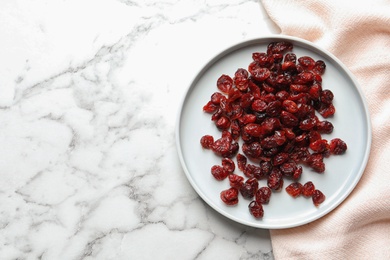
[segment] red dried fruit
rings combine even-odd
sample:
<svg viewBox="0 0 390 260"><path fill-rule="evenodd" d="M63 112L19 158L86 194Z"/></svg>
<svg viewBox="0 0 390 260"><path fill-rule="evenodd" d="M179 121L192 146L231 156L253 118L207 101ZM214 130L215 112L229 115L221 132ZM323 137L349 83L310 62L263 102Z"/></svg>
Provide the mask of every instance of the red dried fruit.
<svg viewBox="0 0 390 260"><path fill-rule="evenodd" d="M265 176L270 174L271 173L273 168L272 164L268 161L264 161L260 162L260 167L262 172Z"/></svg>
<svg viewBox="0 0 390 260"><path fill-rule="evenodd" d="M275 117L279 116L280 113L282 109L282 103L278 100L274 101L270 101L266 109L266 114L270 117Z"/></svg>
<svg viewBox="0 0 390 260"><path fill-rule="evenodd" d="M216 92L212 94L211 98L211 102L216 105L219 105L220 103L221 98L224 97L223 94L220 93L220 92Z"/></svg>
<svg viewBox="0 0 390 260"><path fill-rule="evenodd" d="M246 91L248 88L248 78L249 74L248 71L242 68L239 68L235 73L235 75L233 79L234 85L236 86L238 90L242 91Z"/></svg>
<svg viewBox="0 0 390 260"><path fill-rule="evenodd" d="M293 44L289 42L281 41L283 42L274 42L270 43L267 47L267 53L268 55L278 53L282 53L287 51L291 51L293 48Z"/></svg>
<svg viewBox="0 0 390 260"><path fill-rule="evenodd" d="M229 174L234 172L235 168L235 164L234 161L229 158L223 158L222 161L222 165L223 169L229 173Z"/></svg>
<svg viewBox="0 0 390 260"><path fill-rule="evenodd" d="M274 166L277 166L282 164L288 160L289 158L289 154L287 153L282 152L277 154L273 157L273 161L272 161Z"/></svg>
<svg viewBox="0 0 390 260"><path fill-rule="evenodd" d="M259 142L254 142L250 143L244 143L242 146L242 150L244 154L248 157L255 158L260 158L262 151L262 150L261 146Z"/></svg>
<svg viewBox="0 0 390 260"><path fill-rule="evenodd" d="M280 120L285 127L294 127L298 125L299 123L299 122L298 118L291 113L290 113L286 111L282 111L281 113Z"/></svg>
<svg viewBox="0 0 390 260"><path fill-rule="evenodd" d="M253 101L251 107L253 111L258 112L262 112L266 111L267 107L267 103L265 101L258 99Z"/></svg>
<svg viewBox="0 0 390 260"><path fill-rule="evenodd" d="M333 99L334 97L333 93L329 90L323 90L320 95L320 100L323 104L327 104L328 105L332 104Z"/></svg>
<svg viewBox="0 0 390 260"><path fill-rule="evenodd" d="M318 111L321 115L322 116L325 118L327 118L334 115L335 111L336 111L334 106L332 105L334 104L325 105L327 104L322 103L320 109L319 107Z"/></svg>
<svg viewBox="0 0 390 260"><path fill-rule="evenodd" d="M327 149L329 149L329 145L327 141L328 140L322 139L318 140L317 140L311 143L309 147L315 152L317 153L321 153L325 151Z"/></svg>
<svg viewBox="0 0 390 260"><path fill-rule="evenodd" d="M315 190L312 196L312 200L315 206L317 207L322 203L324 202L326 197L325 196L320 190Z"/></svg>
<svg viewBox="0 0 390 260"><path fill-rule="evenodd" d="M218 107L216 107L218 106L211 101L207 101L209 102L207 104L203 106L203 111L208 113L212 113L216 111Z"/></svg>
<svg viewBox="0 0 390 260"><path fill-rule="evenodd" d="M252 216L258 219L258 218L262 218L264 214L264 211L262 205L256 202L257 201L252 201L248 206L250 213Z"/></svg>
<svg viewBox="0 0 390 260"><path fill-rule="evenodd" d="M298 111L298 107L296 103L294 101L287 99L283 101L282 105L284 110L285 110L290 113L296 113Z"/></svg>
<svg viewBox="0 0 390 260"><path fill-rule="evenodd" d="M233 79L229 76L224 74L220 76L217 81L217 88L224 93L229 93L229 91L233 86Z"/></svg>
<svg viewBox="0 0 390 260"><path fill-rule="evenodd" d="M325 169L324 159L332 155L343 154L347 149L346 143L337 137L329 142L320 135L333 133L333 124L326 120L320 121L316 111L325 119L335 114L336 110L333 104L334 96L332 90L322 89L322 77L326 68L325 62L321 60L316 61L308 56L302 56L298 60L296 54L290 52L294 46L289 42L271 42L267 47L267 52L256 52L252 54L253 61L248 66L248 70L241 68L237 69L233 78L224 74L217 79L217 86L220 92L214 92L207 104L203 106L203 111L211 114L211 119L222 133L222 137L216 140L211 136L206 135L201 138L200 142L203 148L210 149L217 155L222 157L222 166L216 165L212 167L212 174L218 180L223 180L228 176L231 189L221 192L221 198L226 204L231 205L238 203L238 192L245 198L250 199L256 196L255 201L251 203L249 207L252 214L259 216L263 215L262 203L268 203L271 190L278 191L282 189L285 177L296 181L300 180L303 170L301 163L319 173L323 173ZM307 182L303 186L297 182L286 187L286 191L293 197L299 196L300 190L304 196L311 197L317 207L326 197L319 191L314 192L315 188L312 182ZM236 154L237 168L249 179L244 183L245 177L234 174L235 165L232 159ZM258 180L267 178L267 186L258 190ZM240 136L243 142L242 147L242 154L238 153L239 149ZM260 164L248 163L248 159Z"/></svg>
<svg viewBox="0 0 390 260"><path fill-rule="evenodd" d="M203 148L208 149L210 149L213 143L214 143L214 139L213 136L207 135L203 135L200 141L200 142Z"/></svg>
<svg viewBox="0 0 390 260"><path fill-rule="evenodd" d="M290 87L290 91L294 93L305 93L309 91L309 87L307 85L299 84L291 84Z"/></svg>
<svg viewBox="0 0 390 260"><path fill-rule="evenodd" d="M225 179L229 174L229 172L225 170L222 166L217 165L213 165L211 169L211 173L215 179L220 181Z"/></svg>
<svg viewBox="0 0 390 260"><path fill-rule="evenodd" d="M317 84L313 84L310 88L308 92L311 98L317 100L315 99L319 99L322 89L321 85Z"/></svg>
<svg viewBox="0 0 390 260"><path fill-rule="evenodd" d="M250 93L246 93L242 95L239 101L239 105L244 109L250 107L251 107L252 103L254 100L254 96Z"/></svg>
<svg viewBox="0 0 390 260"><path fill-rule="evenodd" d="M314 79L314 75L310 72L307 72L305 71L300 73L294 78L296 79L292 82L295 84L307 84L312 83Z"/></svg>
<svg viewBox="0 0 390 260"><path fill-rule="evenodd" d="M293 182L285 188L286 192L291 196L295 198L301 195L302 194L302 190L303 188L302 184L297 182Z"/></svg>
<svg viewBox="0 0 390 260"><path fill-rule="evenodd" d="M238 194L239 194L237 189L232 187L226 190L224 190L220 193L220 197L223 202L228 205L235 205L237 204L239 200L238 199Z"/></svg>
<svg viewBox="0 0 390 260"><path fill-rule="evenodd" d="M269 176L267 180L267 186L272 190L278 191L282 189L284 181L283 180L281 172L273 171Z"/></svg>
<svg viewBox="0 0 390 260"><path fill-rule="evenodd" d="M240 189L244 182L244 177L243 177L235 174L231 174L228 176L229 180L230 186L239 190Z"/></svg>
<svg viewBox="0 0 390 260"><path fill-rule="evenodd" d="M305 130L306 131L310 130L316 126L317 122L318 119L316 117L313 117L305 119L300 122L299 127L301 130Z"/></svg>
<svg viewBox="0 0 390 260"><path fill-rule="evenodd" d="M318 60L318 62L317 60L313 69L316 72L321 75L324 74L326 67L326 65L324 61L320 60Z"/></svg>
<svg viewBox="0 0 390 260"><path fill-rule="evenodd" d="M239 155L238 153L236 157L237 161L237 165L239 170L244 171L247 163L247 158L243 155L239 153Z"/></svg>
<svg viewBox="0 0 390 260"><path fill-rule="evenodd" d="M282 164L279 168L283 175L286 176L290 177L293 176L294 173L297 168L296 163L293 161L289 162L287 162Z"/></svg>
<svg viewBox="0 0 390 260"><path fill-rule="evenodd" d="M322 138L321 134L317 131L313 130L311 130L308 135L309 137L309 143L313 143L315 141L322 139Z"/></svg>
<svg viewBox="0 0 390 260"><path fill-rule="evenodd" d="M218 129L223 130L228 130L231 124L230 120L226 117L225 116L221 116L215 123Z"/></svg>
<svg viewBox="0 0 390 260"><path fill-rule="evenodd" d="M222 137L216 140L210 147L215 154L224 157L230 158L235 155L238 151L239 147L238 143L234 142L230 132L226 131L222 131Z"/></svg>
<svg viewBox="0 0 390 260"><path fill-rule="evenodd" d="M330 141L330 153L335 155L339 155L345 153L346 149L347 151L347 146L345 142L339 138L335 138Z"/></svg>
<svg viewBox="0 0 390 260"><path fill-rule="evenodd" d="M303 185L302 190L302 195L306 197L310 197L314 194L315 188L314 184L310 181L308 182L307 182Z"/></svg>
<svg viewBox="0 0 390 260"><path fill-rule="evenodd" d="M322 121L317 122L316 127L315 127L318 132L321 133L329 134L333 132L334 127L332 123L326 120Z"/></svg>
<svg viewBox="0 0 390 260"><path fill-rule="evenodd" d="M256 52L252 54L252 59L256 62L261 66L264 67L269 67L273 62L274 61L272 57L269 57L266 53L262 53Z"/></svg>
<svg viewBox="0 0 390 260"><path fill-rule="evenodd" d="M291 53L286 53L284 59L285 62L289 61L295 63L296 63L297 58L296 55L297 54Z"/></svg>
<svg viewBox="0 0 390 260"><path fill-rule="evenodd" d="M257 191L258 187L258 182L256 178L250 178L241 186L240 190L239 190L242 196L247 199L252 199Z"/></svg>
<svg viewBox="0 0 390 260"><path fill-rule="evenodd" d="M311 57L307 56L303 56L298 59L298 61L304 68L308 70L312 70L314 68L315 64L315 62Z"/></svg>
<svg viewBox="0 0 390 260"><path fill-rule="evenodd" d="M296 65L294 62L290 61L285 61L282 65L282 70L285 71L295 71L297 70Z"/></svg>
<svg viewBox="0 0 390 260"><path fill-rule="evenodd" d="M297 167L294 172L292 176L293 179L295 180L299 180L303 171L302 166L297 166Z"/></svg>
<svg viewBox="0 0 390 260"><path fill-rule="evenodd" d="M259 188L255 195L255 199L257 203L262 204L267 204L269 203L272 192L270 188L268 187L262 187L260 188Z"/></svg>
<svg viewBox="0 0 390 260"><path fill-rule="evenodd" d="M258 81L265 81L270 75L271 74L268 68L260 67L258 63L254 62L249 65L248 70L253 78Z"/></svg>

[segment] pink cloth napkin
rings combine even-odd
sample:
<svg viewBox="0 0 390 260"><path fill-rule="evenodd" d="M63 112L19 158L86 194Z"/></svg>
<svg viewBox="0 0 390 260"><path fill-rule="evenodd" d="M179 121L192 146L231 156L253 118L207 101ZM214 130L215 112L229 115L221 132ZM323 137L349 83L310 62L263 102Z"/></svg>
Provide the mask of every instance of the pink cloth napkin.
<svg viewBox="0 0 390 260"><path fill-rule="evenodd" d="M271 237L275 258L280 259L390 259L390 1L369 0L363 1L327 0L329 1L303 0L290 1L262 0L264 6L270 17L280 28L282 34L299 37L313 42L331 52L343 62L356 77L361 86L367 101L371 118L373 139L369 161L361 180L350 196L336 209L322 218L307 225L289 229L271 231Z"/></svg>

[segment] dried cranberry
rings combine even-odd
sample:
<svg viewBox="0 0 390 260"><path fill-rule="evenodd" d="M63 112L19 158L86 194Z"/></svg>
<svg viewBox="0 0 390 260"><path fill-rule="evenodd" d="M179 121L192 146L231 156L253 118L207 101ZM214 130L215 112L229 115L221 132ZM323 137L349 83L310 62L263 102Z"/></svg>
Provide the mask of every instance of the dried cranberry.
<svg viewBox="0 0 390 260"><path fill-rule="evenodd" d="M213 165L211 169L211 172L215 179L220 181L225 179L229 174L229 172L225 170L222 166L217 165Z"/></svg>
<svg viewBox="0 0 390 260"><path fill-rule="evenodd" d="M317 122L318 119L315 117L310 117L312 118L308 118L303 120L299 123L299 127L301 130L305 130L306 131L310 130L316 126Z"/></svg>
<svg viewBox="0 0 390 260"><path fill-rule="evenodd" d="M209 102L207 104L203 106L203 111L208 113L212 113L216 111L218 107L216 107L218 106L211 101L207 101Z"/></svg>
<svg viewBox="0 0 390 260"><path fill-rule="evenodd" d="M240 192L243 197L247 199L252 199L257 191L258 185L258 183L256 179L254 178L250 178L244 183L243 184L240 189Z"/></svg>
<svg viewBox="0 0 390 260"><path fill-rule="evenodd" d="M257 203L262 204L268 204L270 200L271 195L272 193L270 188L268 187L263 187L259 188L255 195L255 199Z"/></svg>
<svg viewBox="0 0 390 260"><path fill-rule="evenodd" d="M239 101L239 105L244 109L250 107L251 107L252 103L254 100L254 96L250 93L246 93L242 95Z"/></svg>
<svg viewBox="0 0 390 260"><path fill-rule="evenodd" d="M234 83L238 90L242 91L246 91L248 88L248 78L249 74L248 71L242 68L239 68L235 73L235 75L233 79Z"/></svg>
<svg viewBox="0 0 390 260"><path fill-rule="evenodd" d="M211 98L211 102L216 105L219 105L220 103L221 98L224 97L223 94L220 93L220 92L216 92L212 94Z"/></svg>
<svg viewBox="0 0 390 260"><path fill-rule="evenodd" d="M293 182L285 188L286 192L291 196L295 198L301 195L302 194L302 190L303 188L302 184L297 182Z"/></svg>
<svg viewBox="0 0 390 260"><path fill-rule="evenodd" d="M315 63L315 65L313 69L313 70L321 75L324 74L326 67L326 66L325 62L321 60L317 60Z"/></svg>
<svg viewBox="0 0 390 260"><path fill-rule="evenodd" d="M313 142L321 139L322 138L321 134L317 131L313 130L311 130L308 135L309 137L309 143L313 143Z"/></svg>
<svg viewBox="0 0 390 260"><path fill-rule="evenodd" d="M267 103L265 101L258 99L256 100L254 100L251 106L252 110L258 112L262 112L266 111L267 107Z"/></svg>
<svg viewBox="0 0 390 260"><path fill-rule="evenodd" d="M297 168L296 163L292 161L291 162L287 162L282 164L279 168L283 175L286 176L290 177L293 176L294 173Z"/></svg>
<svg viewBox="0 0 390 260"><path fill-rule="evenodd" d="M259 66L258 63L257 63L254 62L249 65L248 70L253 78L256 80L260 81L264 81L265 80L269 77L271 73L270 73L269 69L262 67Z"/></svg>
<svg viewBox="0 0 390 260"><path fill-rule="evenodd" d="M267 115L271 117L275 117L279 116L280 113L282 109L282 103L278 100L277 100L269 103L266 109L266 111Z"/></svg>
<svg viewBox="0 0 390 260"><path fill-rule="evenodd" d="M268 56L269 54L282 53L287 51L291 51L293 48L293 47L292 43L283 41L281 42L273 42L268 45L267 50Z"/></svg>
<svg viewBox="0 0 390 260"><path fill-rule="evenodd" d="M339 155L345 153L346 149L347 151L347 146L345 142L339 138L335 138L330 141L330 152L335 155Z"/></svg>
<svg viewBox="0 0 390 260"><path fill-rule="evenodd" d="M222 132L221 138L215 140L212 136L206 135L201 138L200 142L203 148L210 149L217 155L222 157L222 166L214 165L211 171L213 176L218 180L224 180L228 175L231 188L221 192L221 198L226 204L231 205L238 203L238 192L245 198L252 199L255 195L255 201L251 202L249 207L251 214L260 218L263 214L262 204L268 203L271 190L278 191L282 189L285 177L296 181L285 188L287 193L294 197L302 194L306 197L312 197L313 203L317 206L324 201L325 197L320 191L316 190L312 182L307 182L303 186L297 182L301 177L303 170L301 163L319 173L323 173L326 169L324 159L332 155L344 154L348 146L338 137L329 142L320 135L333 133L333 124L328 120L319 121L316 111L324 118L328 118L335 114L336 110L333 104L334 95L329 89L322 90L322 77L326 68L325 62L321 60L316 61L308 56L302 56L298 60L296 54L290 52L294 46L289 42L280 42L271 42L267 47L266 52L256 52L252 54L253 61L248 66L248 70L241 68L237 69L233 78L224 74L217 79L217 87L220 92L214 92L207 104L203 106L203 111L211 114L211 119ZM232 159L236 154L237 166L248 179L245 183L244 177L234 174L235 165ZM258 188L258 180L267 178L267 187ZM242 154L238 153L240 137L243 142L242 147ZM248 163L248 159L258 161L259 165Z"/></svg>
<svg viewBox="0 0 390 260"><path fill-rule="evenodd" d="M256 52L252 54L252 59L256 62L261 66L265 67L269 67L273 62L273 59L266 54L268 53L262 53Z"/></svg>
<svg viewBox="0 0 390 260"><path fill-rule="evenodd" d="M262 161L261 163L260 161L260 165L261 171L262 171L264 175L269 175L271 172L273 167L271 163L268 161Z"/></svg>
<svg viewBox="0 0 390 260"><path fill-rule="evenodd" d="M311 143L310 144L310 150L311 148L314 152L321 153L323 152L327 149L329 149L329 145L327 141L328 140L323 139L319 139L321 140L317 140Z"/></svg>
<svg viewBox="0 0 390 260"><path fill-rule="evenodd" d="M332 103L334 96L332 92L333 91L327 90L323 90L320 95L320 101L323 103L328 105Z"/></svg>
<svg viewBox="0 0 390 260"><path fill-rule="evenodd" d="M327 104L322 103L321 107L318 110L318 111L321 115L322 116L325 118L326 118L330 117L334 115L336 110L335 111L335 106L334 108L333 104L325 105Z"/></svg>
<svg viewBox="0 0 390 260"><path fill-rule="evenodd" d="M238 120L241 124L241 125L245 125L251 123L255 123L257 118L256 117L255 115L251 114L245 114L241 116Z"/></svg>
<svg viewBox="0 0 390 260"><path fill-rule="evenodd" d="M298 111L298 107L296 103L294 101L287 99L283 101L282 105L284 110L285 110L290 113L296 113Z"/></svg>
<svg viewBox="0 0 390 260"><path fill-rule="evenodd" d="M297 58L296 55L297 54L291 53L286 53L284 59L285 62L289 61L295 63L296 63Z"/></svg>
<svg viewBox="0 0 390 260"><path fill-rule="evenodd" d="M247 163L247 158L243 155L239 153L239 155L238 153L236 157L237 161L237 165L239 170L244 171Z"/></svg>
<svg viewBox="0 0 390 260"><path fill-rule="evenodd" d="M325 165L323 161L323 155L318 153L317 154L313 154L309 156L308 162L307 162L310 167L315 171L319 173L323 173L325 170Z"/></svg>
<svg viewBox="0 0 390 260"><path fill-rule="evenodd" d="M257 201L252 201L249 205L248 207L251 215L256 218L262 218L264 214L264 211L262 205L256 202Z"/></svg>
<svg viewBox="0 0 390 260"><path fill-rule="evenodd" d="M287 153L282 152L277 154L273 157L273 165L276 166L280 165L287 161L289 158L289 154Z"/></svg>
<svg viewBox="0 0 390 260"><path fill-rule="evenodd" d="M270 189L273 190L278 191L282 189L284 181L283 180L281 172L273 171L269 176L267 180L267 184Z"/></svg>
<svg viewBox="0 0 390 260"><path fill-rule="evenodd" d="M301 176L303 171L302 166L297 166L292 176L293 179L295 180L299 180Z"/></svg>
<svg viewBox="0 0 390 260"><path fill-rule="evenodd" d="M258 166L251 164L247 164L245 168L244 173L248 178L252 178L261 179L264 177L264 174L261 169L260 166Z"/></svg>
<svg viewBox="0 0 390 260"><path fill-rule="evenodd" d="M316 126L316 130L320 133L322 133L329 134L333 132L334 127L332 123L326 120L322 121L317 122Z"/></svg>
<svg viewBox="0 0 390 260"><path fill-rule="evenodd" d="M233 84L233 79L229 76L224 74L219 77L217 81L217 88L224 93L229 93L229 90L232 88Z"/></svg>
<svg viewBox="0 0 390 260"><path fill-rule="evenodd" d="M230 188L221 192L220 195L221 200L226 204L229 205L236 205L238 202L238 191L237 189L232 187L233 188Z"/></svg>
<svg viewBox="0 0 390 260"><path fill-rule="evenodd" d="M215 123L218 129L222 130L226 130L229 129L229 128L231 124L230 120L226 117L225 116L221 116Z"/></svg>
<svg viewBox="0 0 390 260"><path fill-rule="evenodd" d="M315 206L317 207L322 203L324 202L326 197L325 196L320 190L315 190L312 196L312 200Z"/></svg>
<svg viewBox="0 0 390 260"><path fill-rule="evenodd" d="M200 142L203 148L208 149L210 149L212 145L214 142L214 140L213 136L207 135L205 135L201 138Z"/></svg>
<svg viewBox="0 0 390 260"><path fill-rule="evenodd" d="M243 177L235 174L231 174L228 176L229 180L230 186L237 189L240 189L244 182L244 177Z"/></svg>
<svg viewBox="0 0 390 260"><path fill-rule="evenodd" d="M303 56L298 59L298 61L305 69L312 70L314 68L315 64L315 62L311 57L307 56Z"/></svg>
<svg viewBox="0 0 390 260"><path fill-rule="evenodd" d="M311 197L314 194L315 188L314 184L310 181L304 184L302 188L302 192L303 196L307 197Z"/></svg>
<svg viewBox="0 0 390 260"><path fill-rule="evenodd" d="M223 158L222 161L222 165L223 169L229 173L233 173L235 169L235 165L233 161L229 158Z"/></svg>
<svg viewBox="0 0 390 260"><path fill-rule="evenodd" d="M285 71L295 71L297 70L296 65L294 62L289 61L285 61L282 65L282 70Z"/></svg>
<svg viewBox="0 0 390 260"><path fill-rule="evenodd" d="M294 127L298 125L299 123L299 122L298 118L291 113L290 113L286 111L282 111L281 114L280 119L284 126L289 127Z"/></svg>
<svg viewBox="0 0 390 260"><path fill-rule="evenodd" d="M262 150L261 146L259 142L254 142L250 143L244 143L242 146L242 150L244 154L248 157L254 158L258 158L261 156Z"/></svg>

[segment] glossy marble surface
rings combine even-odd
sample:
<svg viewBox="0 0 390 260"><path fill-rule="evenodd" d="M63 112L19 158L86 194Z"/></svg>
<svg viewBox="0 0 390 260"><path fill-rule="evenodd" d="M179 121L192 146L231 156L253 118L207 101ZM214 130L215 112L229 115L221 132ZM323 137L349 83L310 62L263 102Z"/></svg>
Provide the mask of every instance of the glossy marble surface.
<svg viewBox="0 0 390 260"><path fill-rule="evenodd" d="M240 0L226 1L183 1L85 0L21 1L6 0L0 2L0 206L0 259L273 259L268 230L256 229L237 224L220 215L202 201L187 181L178 158L175 143L175 122L181 99L194 75L216 52L240 41L279 32L265 14L260 2Z"/></svg>

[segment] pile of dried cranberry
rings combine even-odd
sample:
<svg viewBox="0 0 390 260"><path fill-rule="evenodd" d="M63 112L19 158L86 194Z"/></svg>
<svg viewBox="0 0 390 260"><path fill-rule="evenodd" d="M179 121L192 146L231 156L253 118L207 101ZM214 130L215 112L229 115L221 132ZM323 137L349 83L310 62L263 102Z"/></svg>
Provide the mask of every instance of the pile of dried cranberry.
<svg viewBox="0 0 390 260"><path fill-rule="evenodd" d="M323 138L321 134L330 134L333 130L333 124L326 120L322 120L317 116L316 111L325 119L336 113L333 104L333 94L330 90L322 89L322 76L326 68L325 63L321 60L314 61L311 57L305 56L299 58L292 52L293 46L291 42L273 42L268 45L266 53L257 52L252 54L253 61L249 64L248 69L238 68L233 78L227 75L222 75L217 81L217 87L220 92L216 92L211 95L210 101L203 107L203 111L212 114L211 118L221 133L221 137L216 140L210 135L203 136L200 141L203 148L210 149L217 155L222 157L221 165L213 165L210 173L219 181L229 178L230 188L221 192L220 196L223 202L230 206L238 203L239 193L244 198L250 200L249 211L254 217L259 218L263 217L263 205L269 202L272 191L280 191L283 187L284 177L294 181L285 188L286 192L295 198L301 195L312 198L314 205L319 206L325 199L325 195L310 182L303 184L298 182L302 173L302 165L306 165L316 172L321 173L325 171L324 159L332 155L343 154L347 148L345 142L338 138L329 141ZM237 167L244 176L235 173L234 157L236 157ZM259 187L259 181L263 179L267 181L267 187ZM241 154L238 140L242 139Z"/></svg>

